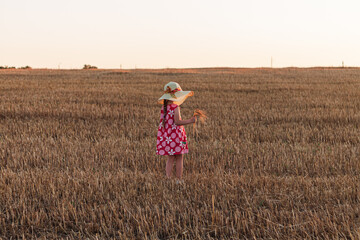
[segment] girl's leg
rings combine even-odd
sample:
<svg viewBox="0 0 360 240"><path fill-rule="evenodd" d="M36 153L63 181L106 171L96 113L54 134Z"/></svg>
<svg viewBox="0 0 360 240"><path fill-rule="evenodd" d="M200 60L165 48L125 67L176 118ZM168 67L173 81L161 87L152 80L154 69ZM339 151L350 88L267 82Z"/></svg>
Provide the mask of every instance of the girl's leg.
<svg viewBox="0 0 360 240"><path fill-rule="evenodd" d="M178 154L180 155L175 155L176 157L176 177L181 180L183 171L183 154Z"/></svg>
<svg viewBox="0 0 360 240"><path fill-rule="evenodd" d="M170 178L171 176L172 171L174 162L175 160L175 156L168 156L168 159L166 165L166 174L167 178Z"/></svg>

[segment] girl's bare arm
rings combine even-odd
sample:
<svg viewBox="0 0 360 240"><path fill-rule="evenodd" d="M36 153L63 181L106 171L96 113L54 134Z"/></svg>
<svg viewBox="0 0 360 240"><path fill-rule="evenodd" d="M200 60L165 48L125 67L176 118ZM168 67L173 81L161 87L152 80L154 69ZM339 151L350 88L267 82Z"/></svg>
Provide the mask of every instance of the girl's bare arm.
<svg viewBox="0 0 360 240"><path fill-rule="evenodd" d="M179 126L181 125L185 125L193 123L197 122L196 121L196 117L193 117L187 120L181 120L180 110L178 106L174 111L174 118L175 124Z"/></svg>

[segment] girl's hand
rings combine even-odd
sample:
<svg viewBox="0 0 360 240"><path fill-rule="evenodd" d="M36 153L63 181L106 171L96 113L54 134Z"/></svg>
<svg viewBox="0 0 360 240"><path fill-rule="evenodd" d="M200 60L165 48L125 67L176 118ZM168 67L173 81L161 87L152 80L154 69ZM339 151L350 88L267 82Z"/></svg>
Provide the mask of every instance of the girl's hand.
<svg viewBox="0 0 360 240"><path fill-rule="evenodd" d="M196 123L197 119L196 116L193 116L192 118L184 120L181 120L180 111L180 109L179 108L175 108L174 113L174 121L175 125L182 126L180 125L185 125L193 123Z"/></svg>
<svg viewBox="0 0 360 240"><path fill-rule="evenodd" d="M195 116L191 118L191 123L196 123L197 119Z"/></svg>

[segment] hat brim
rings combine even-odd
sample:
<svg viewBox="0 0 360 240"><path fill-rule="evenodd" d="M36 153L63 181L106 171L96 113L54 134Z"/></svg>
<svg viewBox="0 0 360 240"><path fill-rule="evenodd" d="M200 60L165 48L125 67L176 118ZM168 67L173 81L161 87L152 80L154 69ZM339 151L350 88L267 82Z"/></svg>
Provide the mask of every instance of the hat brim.
<svg viewBox="0 0 360 240"><path fill-rule="evenodd" d="M189 97L194 95L193 91L179 91L175 93L175 97L177 98L173 98L170 94L166 93L161 97L158 99L158 103L161 104L165 103L164 102L164 100L169 100L174 102L175 104L180 105Z"/></svg>

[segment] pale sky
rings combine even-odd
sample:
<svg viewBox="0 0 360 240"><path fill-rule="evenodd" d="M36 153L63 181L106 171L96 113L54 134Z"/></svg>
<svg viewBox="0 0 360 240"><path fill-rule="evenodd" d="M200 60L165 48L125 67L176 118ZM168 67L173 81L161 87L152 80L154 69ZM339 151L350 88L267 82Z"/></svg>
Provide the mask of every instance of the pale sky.
<svg viewBox="0 0 360 240"><path fill-rule="evenodd" d="M180 1L166 0L104 0L100 1L88 0L64 0L60 1L44 0L0 0L0 66L22 66L29 65L34 68L79 68L87 63L102 68L133 68L232 67L269 67L273 57L273 67L341 66L343 60L346 66L360 66L360 0L295 0L224 0L220 1L204 0L184 0Z"/></svg>

